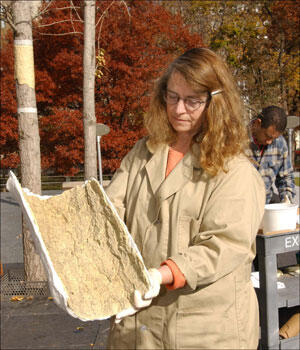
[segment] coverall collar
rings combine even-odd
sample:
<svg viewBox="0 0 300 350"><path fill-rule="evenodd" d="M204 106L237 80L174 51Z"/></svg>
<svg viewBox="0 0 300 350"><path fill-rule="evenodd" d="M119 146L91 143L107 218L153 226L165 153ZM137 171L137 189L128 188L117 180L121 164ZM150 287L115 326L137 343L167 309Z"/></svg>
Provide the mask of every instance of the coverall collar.
<svg viewBox="0 0 300 350"><path fill-rule="evenodd" d="M169 197L180 190L187 182L193 180L194 168L200 168L196 159L196 150L199 146L197 145L192 146L192 151L187 152L183 158L170 173L166 179L165 175L167 162L169 149L169 145L163 144L153 147L147 142L148 151L153 154L152 156L145 166L149 181L153 192L159 201L161 201Z"/></svg>

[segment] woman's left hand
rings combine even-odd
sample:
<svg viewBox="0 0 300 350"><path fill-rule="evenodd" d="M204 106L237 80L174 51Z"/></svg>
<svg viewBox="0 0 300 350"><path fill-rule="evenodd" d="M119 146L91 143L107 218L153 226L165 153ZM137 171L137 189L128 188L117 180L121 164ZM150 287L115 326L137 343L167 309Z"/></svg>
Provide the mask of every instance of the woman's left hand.
<svg viewBox="0 0 300 350"><path fill-rule="evenodd" d="M147 307L152 303L152 299L158 295L160 290L160 286L162 282L162 276L158 269L152 268L148 270L150 279L150 289L142 296L140 292L137 290L135 290L134 295L134 307L132 307L122 311L116 315L115 322L115 323L119 323L124 318L132 315L139 311L143 308Z"/></svg>

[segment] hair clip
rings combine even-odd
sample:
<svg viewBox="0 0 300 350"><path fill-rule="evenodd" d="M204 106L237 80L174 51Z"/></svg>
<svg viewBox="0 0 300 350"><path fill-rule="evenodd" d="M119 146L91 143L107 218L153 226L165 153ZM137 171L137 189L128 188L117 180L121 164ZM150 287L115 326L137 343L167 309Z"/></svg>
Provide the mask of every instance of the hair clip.
<svg viewBox="0 0 300 350"><path fill-rule="evenodd" d="M214 90L216 91L212 91L210 94L210 95L214 95L218 94L222 92L222 90Z"/></svg>

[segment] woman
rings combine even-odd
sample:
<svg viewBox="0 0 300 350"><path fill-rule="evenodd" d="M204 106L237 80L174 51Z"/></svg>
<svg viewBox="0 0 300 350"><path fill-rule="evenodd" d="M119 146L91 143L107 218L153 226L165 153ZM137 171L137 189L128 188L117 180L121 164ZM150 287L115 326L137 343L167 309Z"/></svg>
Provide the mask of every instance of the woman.
<svg viewBox="0 0 300 350"><path fill-rule="evenodd" d="M208 48L194 48L176 59L157 82L145 124L150 136L139 141L124 159L107 189L107 193L125 222L137 245L150 272L153 288L143 296L136 290L135 297L135 308L121 313L113 320L109 340L109 348L138 349L229 349L258 348L258 308L256 296L250 280L251 264L255 255L255 238L264 210L265 194L264 185L258 173L244 155L248 140L242 117L241 103L231 75L222 60Z"/></svg>

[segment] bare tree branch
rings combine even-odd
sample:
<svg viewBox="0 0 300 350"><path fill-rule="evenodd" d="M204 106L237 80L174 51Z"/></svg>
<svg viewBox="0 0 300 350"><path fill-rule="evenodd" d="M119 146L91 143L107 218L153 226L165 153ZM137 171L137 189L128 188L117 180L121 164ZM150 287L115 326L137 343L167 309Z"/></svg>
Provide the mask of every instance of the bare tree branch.
<svg viewBox="0 0 300 350"><path fill-rule="evenodd" d="M57 8L53 8L49 10L57 10L72 9L76 9L74 8L80 9L80 7L78 6L66 6L68 7Z"/></svg>
<svg viewBox="0 0 300 350"><path fill-rule="evenodd" d="M96 25L95 28L96 29L100 21L100 26L97 39L97 48L99 51L100 47L100 43L99 45L100 40L100 36L102 31L102 27L106 13L108 10L110 6L111 8L112 2L105 10L100 17L99 20Z"/></svg>
<svg viewBox="0 0 300 350"><path fill-rule="evenodd" d="M0 19L5 22L9 24L12 28L15 33L17 29L14 23L13 24L12 12L11 14L12 9L11 4L10 4L6 2L1 1L0 4L1 10L0 15Z"/></svg>
<svg viewBox="0 0 300 350"><path fill-rule="evenodd" d="M75 31L74 22L73 21L72 14L72 10L74 9L71 9L70 12L70 20L72 27L73 31ZM71 5L73 5L73 3L71 0Z"/></svg>
<svg viewBox="0 0 300 350"><path fill-rule="evenodd" d="M10 12L11 14L12 8L12 3L8 1L3 1L1 0L0 3L1 12L3 10L5 10L5 12Z"/></svg>
<svg viewBox="0 0 300 350"><path fill-rule="evenodd" d="M99 43L100 39L100 35L102 31L102 27L106 14L111 6L117 1L115 0L113 0L103 12L100 17L95 27L96 29L98 25L100 22L100 28L98 34L97 42L97 46L98 50L100 48ZM120 3L118 2L122 3L124 5L127 11L129 18L131 17L128 7L125 1L123 0L117 2Z"/></svg>
<svg viewBox="0 0 300 350"><path fill-rule="evenodd" d="M54 34L56 33L43 33L39 32L40 35L49 36L61 36L75 34L82 34L83 36L83 32L75 31L74 32L62 33Z"/></svg>
<svg viewBox="0 0 300 350"><path fill-rule="evenodd" d="M121 2L125 7L127 11L129 19L131 17L128 7L127 3L123 0L121 0Z"/></svg>
<svg viewBox="0 0 300 350"><path fill-rule="evenodd" d="M78 13L77 8L81 8L80 7L76 7L73 2L72 0L71 1L71 3L75 12L76 13L78 18L79 18L79 20L83 21L83 20Z"/></svg>
<svg viewBox="0 0 300 350"><path fill-rule="evenodd" d="M246 102L245 106L247 109L253 112L255 113L253 114L258 114L258 113L257 109L253 108L253 106L251 106L247 103Z"/></svg>
<svg viewBox="0 0 300 350"><path fill-rule="evenodd" d="M14 24L10 18L9 17L3 18L1 17L0 19L9 24L12 28L15 33L17 30L16 26Z"/></svg>
<svg viewBox="0 0 300 350"><path fill-rule="evenodd" d="M114 1L112 1L105 10L104 10L99 18L98 22L96 24L95 28L97 28L98 24L103 21L103 19L106 14L106 13L112 5L113 5Z"/></svg>
<svg viewBox="0 0 300 350"><path fill-rule="evenodd" d="M44 9L39 12L36 16L32 17L32 21L33 21L37 18L43 15L51 10L52 9L48 10L48 9L50 6L53 0L50 0L49 2Z"/></svg>
<svg viewBox="0 0 300 350"><path fill-rule="evenodd" d="M40 12L35 16L32 18L33 20L38 17L43 15L48 12L52 12L50 11L55 10L57 11L58 10L72 9L76 10L74 9L78 9L81 7L75 6L70 6L58 8L49 8L51 4L53 1L54 0L50 0L46 7Z"/></svg>
<svg viewBox="0 0 300 350"><path fill-rule="evenodd" d="M56 34L50 33L39 33L42 35L54 35L59 36L79 33L83 34L75 29L74 22L78 22L83 23L83 19L79 16L77 9L81 7L79 7L74 5L73 1L70 1L71 5L71 6L64 7L58 8L51 8L49 9L50 4L48 4L46 8L42 11L39 14L39 16L46 13L46 12L50 12L52 10L64 10L69 9L70 11L70 19L63 20L50 23L46 24L39 24L35 27L40 28L54 26L54 25L62 23L70 22L72 26L72 32ZM79 19L73 19L72 14L73 9ZM53 0L49 1L52 2L52 1Z"/></svg>
<svg viewBox="0 0 300 350"><path fill-rule="evenodd" d="M10 3L6 1L0 1L0 19L10 25L14 31L16 31L16 27L14 23L13 24L12 11L12 7Z"/></svg>
<svg viewBox="0 0 300 350"><path fill-rule="evenodd" d="M35 27L43 28L41 27L47 27L62 23L66 22L70 22L70 21L68 18L67 20L63 20L55 22L54 22L47 24L40 24ZM80 22L84 22L81 20L75 20L73 21Z"/></svg>

